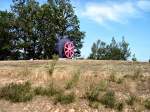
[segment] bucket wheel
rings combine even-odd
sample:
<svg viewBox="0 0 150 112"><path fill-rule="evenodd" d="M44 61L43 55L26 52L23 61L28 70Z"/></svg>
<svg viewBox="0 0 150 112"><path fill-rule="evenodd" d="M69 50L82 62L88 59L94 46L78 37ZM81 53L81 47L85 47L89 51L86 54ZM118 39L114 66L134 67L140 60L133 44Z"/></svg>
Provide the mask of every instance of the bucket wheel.
<svg viewBox="0 0 150 112"><path fill-rule="evenodd" d="M74 54L74 47L75 49L73 42L66 42L64 45L64 53L65 57L70 59L73 58Z"/></svg>

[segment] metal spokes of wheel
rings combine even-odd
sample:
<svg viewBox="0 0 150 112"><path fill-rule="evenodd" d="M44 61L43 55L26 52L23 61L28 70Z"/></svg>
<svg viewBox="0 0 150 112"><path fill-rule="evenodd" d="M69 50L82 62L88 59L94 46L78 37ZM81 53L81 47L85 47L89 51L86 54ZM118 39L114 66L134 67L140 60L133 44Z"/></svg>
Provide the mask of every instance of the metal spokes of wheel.
<svg viewBox="0 0 150 112"><path fill-rule="evenodd" d="M64 45L64 53L66 58L72 58L74 55L74 46L73 42L66 42Z"/></svg>

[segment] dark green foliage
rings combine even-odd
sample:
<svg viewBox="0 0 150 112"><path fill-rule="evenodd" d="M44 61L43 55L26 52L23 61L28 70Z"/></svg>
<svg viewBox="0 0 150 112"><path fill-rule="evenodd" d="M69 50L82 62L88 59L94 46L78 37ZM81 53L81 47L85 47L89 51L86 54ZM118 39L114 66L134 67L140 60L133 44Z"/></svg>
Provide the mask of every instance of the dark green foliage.
<svg viewBox="0 0 150 112"><path fill-rule="evenodd" d="M113 108L114 107L116 102L115 95L114 91L107 91L101 99L100 102L105 105L106 108Z"/></svg>
<svg viewBox="0 0 150 112"><path fill-rule="evenodd" d="M75 101L75 96L74 92L68 94L64 94L62 91L61 93L57 94L55 98L55 104L59 103L58 102L62 104L69 104Z"/></svg>
<svg viewBox="0 0 150 112"><path fill-rule="evenodd" d="M14 35L14 34L10 29L14 30L13 29L13 26L12 26L14 23L13 18L14 20L14 16L13 14L6 11L0 11L0 60L9 59L10 59L10 57L11 55L13 59L14 57L15 51L12 51L13 47L13 42L11 41L15 40Z"/></svg>
<svg viewBox="0 0 150 112"><path fill-rule="evenodd" d="M99 40L95 43L93 43L92 49L91 47L92 52L89 57L89 59L102 60L127 60L131 53L130 52L129 45L124 39L124 38L123 36L122 42L117 43L113 37L112 40L110 44L106 44L105 42Z"/></svg>
<svg viewBox="0 0 150 112"><path fill-rule="evenodd" d="M144 106L148 109L150 110L150 98L146 99L144 102Z"/></svg>
<svg viewBox="0 0 150 112"><path fill-rule="evenodd" d="M132 58L132 61L135 61L133 62L137 61L137 58L135 57L135 53Z"/></svg>
<svg viewBox="0 0 150 112"><path fill-rule="evenodd" d="M127 104L131 106L133 105L136 100L136 96L134 95L130 95L126 101Z"/></svg>
<svg viewBox="0 0 150 112"><path fill-rule="evenodd" d="M5 98L3 99L9 100L13 102L24 102L28 101L32 99L34 95L34 93L31 88L31 84L28 82L21 84L16 84L12 83L8 85L1 88L0 91L0 98Z"/></svg>
<svg viewBox="0 0 150 112"><path fill-rule="evenodd" d="M57 35L62 36L62 37L67 36L75 42L76 49L79 53L82 46L82 41L84 37L84 32L81 32L80 29L79 25L79 21L77 17L74 12L74 9L70 1L71 0L57 0L57 2L54 0L48 0L48 2L43 4L39 4L36 0L24 0L22 3L22 0L13 0L13 2L11 6L11 13L4 11L0 11L0 46L1 44L0 51L0 60L9 59L46 59L52 58L52 55L55 54L55 50L54 50L57 37Z"/></svg>

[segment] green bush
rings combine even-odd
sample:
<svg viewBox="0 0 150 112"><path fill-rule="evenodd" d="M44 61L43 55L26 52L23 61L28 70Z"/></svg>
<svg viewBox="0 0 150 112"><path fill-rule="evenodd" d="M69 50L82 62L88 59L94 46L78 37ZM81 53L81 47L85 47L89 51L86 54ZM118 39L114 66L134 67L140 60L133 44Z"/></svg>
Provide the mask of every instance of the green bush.
<svg viewBox="0 0 150 112"><path fill-rule="evenodd" d="M148 109L150 110L150 98L146 99L144 102L144 106Z"/></svg>
<svg viewBox="0 0 150 112"><path fill-rule="evenodd" d="M64 94L62 91L61 93L57 94L54 100L55 100L55 104L59 103L58 102L62 104L69 104L75 101L75 96L74 92L68 94Z"/></svg>
<svg viewBox="0 0 150 112"><path fill-rule="evenodd" d="M31 100L33 97L34 93L31 88L31 84L28 82L26 82L22 84L16 84L12 83L6 86L1 88L0 91L0 98L5 98L3 99L9 100L13 102L25 102Z"/></svg>
<svg viewBox="0 0 150 112"><path fill-rule="evenodd" d="M127 104L132 106L136 100L136 96L134 95L130 95L126 101Z"/></svg>
<svg viewBox="0 0 150 112"><path fill-rule="evenodd" d="M68 89L70 89L76 85L79 80L80 76L80 71L79 71L75 72L75 73L71 79L71 80L68 81L65 88Z"/></svg>
<svg viewBox="0 0 150 112"><path fill-rule="evenodd" d="M115 95L114 91L107 91L101 99L100 102L105 105L106 109L107 107L112 108L115 106L116 99L115 101Z"/></svg>

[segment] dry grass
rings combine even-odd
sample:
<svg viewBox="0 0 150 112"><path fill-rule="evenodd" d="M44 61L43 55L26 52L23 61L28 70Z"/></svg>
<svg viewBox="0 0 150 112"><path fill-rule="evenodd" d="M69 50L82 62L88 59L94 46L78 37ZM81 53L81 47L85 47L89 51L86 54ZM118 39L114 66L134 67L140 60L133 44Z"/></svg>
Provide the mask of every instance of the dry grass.
<svg viewBox="0 0 150 112"><path fill-rule="evenodd" d="M58 109L63 110L63 109L67 111L72 108L78 112L78 110L84 111L86 110L90 112L94 110L95 107L99 111L111 111L115 110L124 111L124 110L129 111L134 111L136 107L141 108L138 110L148 111L149 103L146 99L150 98L150 67L149 63L130 62L118 61L101 61L83 60L75 61L69 60L57 61L52 71L52 76L47 71L49 65L54 62L50 60L42 60L40 61L6 61L0 62L0 87L4 87L6 84L15 83L22 83L28 80L30 81L33 88L37 88L36 92L43 98L38 102L42 102L50 105L44 109L48 109L43 111L43 107L40 106L43 104L36 104L39 108L38 110L43 112L54 111ZM57 98L51 99L45 98L49 92L47 92L50 81L54 82L54 88L57 87L61 88L63 90L62 94L58 94ZM102 103L99 101L102 96L106 94L107 90L113 90L115 93L115 103L111 103L106 107L113 107L113 109L105 108L105 105L109 104L109 100L104 100ZM11 104L7 103L1 103L6 101L0 100L0 111L3 110L8 112L12 109L12 112L23 111L23 108L17 107L21 104L17 104L13 108ZM94 91L94 87L88 91L92 95L97 98L94 102L89 103L87 99L82 99L86 92L86 88L90 87L91 82L99 86L95 86L96 89ZM52 100L56 100L56 102L64 103L73 102L67 106L53 105ZM139 100L134 100L134 98L130 97L129 98L130 94L135 94L133 95L138 96ZM30 112L37 110L35 106L31 107L29 106L28 108ZM31 102L35 102L39 99L35 97ZM124 102L120 102L128 100L128 103ZM74 94L70 97L71 92ZM96 102L98 98L99 103ZM26 105L22 103L23 107ZM131 109L130 103L133 107ZM80 74L78 71L80 68ZM76 100L74 101L74 95ZM49 111L48 108L52 108ZM113 99L112 97L109 99Z"/></svg>

